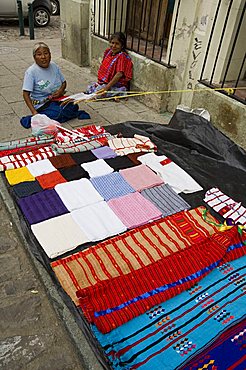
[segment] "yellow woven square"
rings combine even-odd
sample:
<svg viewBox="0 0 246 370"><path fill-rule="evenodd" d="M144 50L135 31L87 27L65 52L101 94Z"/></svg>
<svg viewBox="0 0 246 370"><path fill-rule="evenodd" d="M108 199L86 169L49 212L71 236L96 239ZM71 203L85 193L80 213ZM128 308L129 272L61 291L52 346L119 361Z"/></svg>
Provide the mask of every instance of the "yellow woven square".
<svg viewBox="0 0 246 370"><path fill-rule="evenodd" d="M15 185L22 182L27 181L35 181L35 177L31 175L31 174L27 168L28 167L21 167L21 168L6 170L5 173L6 178L10 185Z"/></svg>

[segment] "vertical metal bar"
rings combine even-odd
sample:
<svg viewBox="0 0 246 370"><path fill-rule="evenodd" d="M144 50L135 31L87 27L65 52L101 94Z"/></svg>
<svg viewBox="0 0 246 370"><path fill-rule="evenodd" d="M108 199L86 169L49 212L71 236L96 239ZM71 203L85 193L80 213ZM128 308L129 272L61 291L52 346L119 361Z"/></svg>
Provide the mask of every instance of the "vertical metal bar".
<svg viewBox="0 0 246 370"><path fill-rule="evenodd" d="M166 12L163 28L162 39L161 43L161 47L159 61L161 61L164 47L164 42L167 29L168 25L168 20L169 14L166 10ZM167 11L169 7L169 4L168 4L167 5ZM168 2L169 3L170 0L168 0Z"/></svg>
<svg viewBox="0 0 246 370"><path fill-rule="evenodd" d="M94 35L96 32L96 0L94 0Z"/></svg>
<svg viewBox="0 0 246 370"><path fill-rule="evenodd" d="M110 0L109 3L109 12L108 27L108 39L110 38L111 30L111 26L110 28L111 24L111 15L112 1Z"/></svg>
<svg viewBox="0 0 246 370"><path fill-rule="evenodd" d="M107 15L106 10L106 0L104 0L104 10L103 25L103 34L104 38L106 34L106 13Z"/></svg>
<svg viewBox="0 0 246 370"><path fill-rule="evenodd" d="M161 4L163 0L159 0L158 6L157 19L156 25L155 28L153 43L152 54L152 58L154 57L154 53L156 44L157 31L159 27L160 21L160 14Z"/></svg>
<svg viewBox="0 0 246 370"><path fill-rule="evenodd" d="M141 30L143 18L144 3L142 0L141 13L139 28L138 42L137 51L139 52L140 43L141 37Z"/></svg>
<svg viewBox="0 0 246 370"><path fill-rule="evenodd" d="M168 65L170 65L172 51L173 47L174 39L176 28L179 11L180 5L181 0L179 0L177 7L175 19L175 21L174 25L172 38L171 43L169 55L168 61Z"/></svg>
<svg viewBox="0 0 246 370"><path fill-rule="evenodd" d="M113 33L117 32L116 31L116 27L117 13L117 0L115 0L115 7L114 11L115 15L114 24L114 32Z"/></svg>
<svg viewBox="0 0 246 370"><path fill-rule="evenodd" d="M29 28L30 40L34 40L34 27L33 10L33 5L32 3L28 3L28 10L29 24Z"/></svg>
<svg viewBox="0 0 246 370"><path fill-rule="evenodd" d="M122 32L122 28L123 16L124 2L124 0L123 1L121 5L121 10L120 15L121 13L120 22L120 30L119 28L120 32Z"/></svg>
<svg viewBox="0 0 246 370"><path fill-rule="evenodd" d="M21 0L17 0L18 15L19 21L20 36L24 36L25 35L24 24L23 15L22 2Z"/></svg>
<svg viewBox="0 0 246 370"><path fill-rule="evenodd" d="M238 81L239 83L240 76L242 72L243 68L246 58L246 53L245 53L241 66L239 72L236 82L235 87L239 86L238 85Z"/></svg>
<svg viewBox="0 0 246 370"><path fill-rule="evenodd" d="M101 0L98 0L98 35L101 35Z"/></svg>
<svg viewBox="0 0 246 370"><path fill-rule="evenodd" d="M218 48L212 72L210 79L210 84L212 84L212 81L214 76L215 70L217 65L218 57L220 53L221 48L224 37L225 31L227 26L227 22L229 17L230 12L233 0L230 0L230 4L229 4L226 16L223 27L222 32L222 33Z"/></svg>
<svg viewBox="0 0 246 370"><path fill-rule="evenodd" d="M233 45L231 49L231 50L228 61L225 71L224 76L221 87L223 87L225 82L226 77L231 63L232 56L234 52L238 37L239 33L242 23L245 11L246 6L246 2L244 5L244 8L241 15L236 32L234 38L232 45Z"/></svg>
<svg viewBox="0 0 246 370"><path fill-rule="evenodd" d="M134 2L134 9L133 24L133 32L131 44L131 49L133 49L133 44L135 36L134 35L135 25L136 11L136 0Z"/></svg>
<svg viewBox="0 0 246 370"><path fill-rule="evenodd" d="M125 32L126 38L126 44L127 46L128 38L128 31L127 33L129 26L128 20L131 18L128 16L129 12L129 2L130 4L129 0L125 0L127 1L126 16Z"/></svg>
<svg viewBox="0 0 246 370"><path fill-rule="evenodd" d="M147 33L146 39L145 50L145 56L147 53L148 40L149 32L150 22L152 10L152 0L150 4L150 9L148 22Z"/></svg>
<svg viewBox="0 0 246 370"><path fill-rule="evenodd" d="M218 15L220 6L221 6L221 0L219 0L216 10L213 23L212 26L209 39L208 42L207 49L205 55L203 64L200 77L200 80L202 80L203 76L203 74L206 64L209 51L211 44L211 42L213 35L214 30Z"/></svg>

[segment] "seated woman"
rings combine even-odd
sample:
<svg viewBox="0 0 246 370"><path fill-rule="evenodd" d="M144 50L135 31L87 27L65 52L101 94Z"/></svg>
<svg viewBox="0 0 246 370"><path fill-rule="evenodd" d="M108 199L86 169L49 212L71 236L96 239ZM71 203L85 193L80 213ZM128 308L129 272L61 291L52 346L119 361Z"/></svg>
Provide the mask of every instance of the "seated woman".
<svg viewBox="0 0 246 370"><path fill-rule="evenodd" d="M49 47L44 42L40 42L34 45L33 55L35 63L26 70L23 85L23 97L32 114L31 116L22 117L20 121L22 126L26 128L31 128L31 117L38 113L47 115L50 118L62 123L74 118L85 119L91 117L85 111L79 111L79 106L69 103L62 106L58 99L63 96L66 88L66 81L58 66L51 59L51 55Z"/></svg>
<svg viewBox="0 0 246 370"><path fill-rule="evenodd" d="M132 61L125 49L126 45L126 40L125 35L121 32L117 32L111 36L110 41L110 48L107 48L104 53L103 59L98 71L98 81L91 84L87 87L86 93L90 94L96 92L99 94L105 93L105 96L123 95L128 89L130 80L132 79L132 70L133 66Z"/></svg>

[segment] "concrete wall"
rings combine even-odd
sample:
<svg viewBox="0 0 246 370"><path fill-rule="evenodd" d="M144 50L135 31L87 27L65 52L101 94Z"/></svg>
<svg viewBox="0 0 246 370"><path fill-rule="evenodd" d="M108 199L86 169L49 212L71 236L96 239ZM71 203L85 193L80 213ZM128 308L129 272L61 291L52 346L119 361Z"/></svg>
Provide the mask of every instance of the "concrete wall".
<svg viewBox="0 0 246 370"><path fill-rule="evenodd" d="M90 12L89 8L90 4L90 0L60 0L61 18L61 32L62 36L61 40L62 54L63 58L69 60L77 65L82 66L88 66L90 62L90 58L89 57L90 53L89 34Z"/></svg>
<svg viewBox="0 0 246 370"><path fill-rule="evenodd" d="M214 125L216 127L239 145L246 149L246 107L242 104L235 100L223 94L210 89L205 88L204 85L198 84L196 88L204 89L204 92L200 92L194 93L191 108L198 108L200 107L208 110L211 116L211 121Z"/></svg>

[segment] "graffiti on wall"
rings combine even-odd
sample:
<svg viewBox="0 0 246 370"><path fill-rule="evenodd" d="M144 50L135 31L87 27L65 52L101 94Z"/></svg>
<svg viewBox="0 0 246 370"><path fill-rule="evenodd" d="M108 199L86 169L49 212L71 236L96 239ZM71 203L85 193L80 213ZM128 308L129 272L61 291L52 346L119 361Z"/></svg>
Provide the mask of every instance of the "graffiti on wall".
<svg viewBox="0 0 246 370"><path fill-rule="evenodd" d="M202 41L197 38L199 37L195 37L194 40L192 52L192 61L189 68L188 75L187 89L193 89L194 87L194 82L195 80L194 75L194 71L199 59L199 57L201 53L202 45Z"/></svg>

